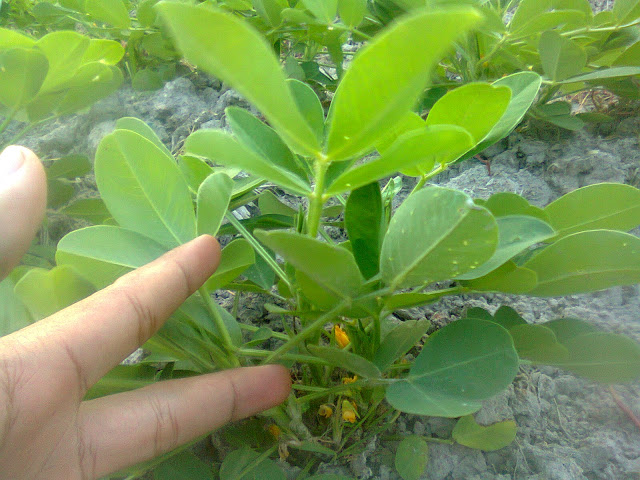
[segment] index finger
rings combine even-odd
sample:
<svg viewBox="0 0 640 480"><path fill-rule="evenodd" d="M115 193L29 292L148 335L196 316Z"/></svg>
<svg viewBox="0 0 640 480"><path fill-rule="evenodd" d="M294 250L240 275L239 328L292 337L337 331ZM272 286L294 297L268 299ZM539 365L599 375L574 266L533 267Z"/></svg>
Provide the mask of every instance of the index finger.
<svg viewBox="0 0 640 480"><path fill-rule="evenodd" d="M38 323L24 329L25 338L20 339L22 344L32 340L39 344L37 352L40 361L49 369L55 369L57 375L72 375L77 382L81 399L87 389L152 336L164 322L216 269L220 259L220 248L218 242L211 236L204 235L169 252L152 262L120 278L112 285Z"/></svg>

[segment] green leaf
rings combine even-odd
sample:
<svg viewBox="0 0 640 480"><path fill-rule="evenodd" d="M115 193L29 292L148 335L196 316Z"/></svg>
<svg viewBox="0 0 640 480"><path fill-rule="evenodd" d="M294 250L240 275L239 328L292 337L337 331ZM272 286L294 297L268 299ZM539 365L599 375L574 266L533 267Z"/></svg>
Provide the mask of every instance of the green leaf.
<svg viewBox="0 0 640 480"><path fill-rule="evenodd" d="M356 296L360 291L362 284L362 278L354 257L349 251L338 246L333 246L321 241L296 233L285 231L271 231L257 230L253 233L260 241L280 255L298 270L307 275L325 289L342 298L348 298Z"/></svg>
<svg viewBox="0 0 640 480"><path fill-rule="evenodd" d="M180 306L178 311L185 315L179 321L185 322L193 326L195 331L200 332L205 331L211 333L219 339L221 335L216 324L213 320L211 315L202 298L198 294L188 298L187 301ZM221 318L232 340L233 345L238 346L242 345L242 332L236 318L219 305L213 304ZM208 348L207 341L200 340L200 335L194 335L199 342L207 349ZM209 359L209 354L204 356Z"/></svg>
<svg viewBox="0 0 640 480"><path fill-rule="evenodd" d="M455 278L461 280L468 280L482 277L486 275L511 259L519 253L536 244L554 236L555 232L553 228L543 221L531 216L519 215L500 216L496 219L499 231L499 237L497 249L493 255L488 261L481 265L464 274Z"/></svg>
<svg viewBox="0 0 640 480"><path fill-rule="evenodd" d="M452 438L459 444L472 448L484 451L494 451L505 447L512 443L515 439L517 431L517 424L512 420L508 420L500 422L487 426L478 425L472 415L468 415L460 418L456 424L452 432Z"/></svg>
<svg viewBox="0 0 640 480"><path fill-rule="evenodd" d="M56 261L58 265L70 265L99 289L103 288L113 283L116 279L134 269L153 261L167 251L167 247L161 245L151 239L133 231L113 226L93 226L73 231L62 238L58 244L56 255Z"/></svg>
<svg viewBox="0 0 640 480"><path fill-rule="evenodd" d="M262 177L294 193L305 196L312 192L309 184L282 167L255 153L250 149L236 140L230 134L217 130L199 130L190 135L185 142L185 150L191 154L208 158L213 161L222 165L238 167L251 173Z"/></svg>
<svg viewBox="0 0 640 480"><path fill-rule="evenodd" d="M367 11L367 0L338 0L338 11L341 21L349 27L354 28L358 26L362 22Z"/></svg>
<svg viewBox="0 0 640 480"><path fill-rule="evenodd" d="M134 90L142 92L145 91L152 91L161 89L163 87L164 83L161 76L156 70L149 68L145 68L137 71L133 77L132 82L132 86Z"/></svg>
<svg viewBox="0 0 640 480"><path fill-rule="evenodd" d="M464 156L470 158L481 152L509 134L520 122L535 100L541 85L542 79L536 72L518 72L500 79L492 83L493 86L508 86L511 90L511 99L503 115L481 142Z"/></svg>
<svg viewBox="0 0 640 480"><path fill-rule="evenodd" d="M177 3L162 2L156 6L168 25L176 41L177 45L188 61L220 79L234 88L256 106L295 152L310 155L317 153L320 148L317 138L298 109L273 50L259 33L252 29L242 20L212 8L191 6Z"/></svg>
<svg viewBox="0 0 640 480"><path fill-rule="evenodd" d="M72 180L85 175L91 171L91 165L88 158L83 155L67 155L69 156L62 157L53 161L47 169L46 171L48 179L61 178Z"/></svg>
<svg viewBox="0 0 640 480"><path fill-rule="evenodd" d="M89 39L85 36L72 31L60 31L49 33L36 42L37 48L44 53L48 60L49 66L48 72L45 80L41 88L41 92L45 92L63 88L65 83L69 81L73 76L82 63L83 57L90 43Z"/></svg>
<svg viewBox="0 0 640 480"><path fill-rule="evenodd" d="M189 188L196 194L200 186L205 179L214 172L214 169L203 160L197 157L188 155L181 155L178 160L178 165L189 186Z"/></svg>
<svg viewBox="0 0 640 480"><path fill-rule="evenodd" d="M475 144L481 142L494 127L505 113L511 98L511 89L505 86L499 86L495 87L486 83L470 83L454 89L450 91L438 100L433 106L426 120L426 124L430 126L437 125L456 125L468 131L474 139Z"/></svg>
<svg viewBox="0 0 640 480"><path fill-rule="evenodd" d="M270 264L265 261L263 257L258 254L255 258L255 263L243 272L243 276L263 289L269 291L274 284L276 279L276 275ZM275 259L275 255L267 249L270 256Z"/></svg>
<svg viewBox="0 0 640 480"><path fill-rule="evenodd" d="M286 475L273 461L246 447L244 447L227 454L220 468L220 480L286 480Z"/></svg>
<svg viewBox="0 0 640 480"><path fill-rule="evenodd" d="M140 119L133 117L122 117L116 121L116 129L129 130L139 134L151 142L166 154L168 158L173 158L173 156L166 146L162 142L153 129Z"/></svg>
<svg viewBox="0 0 640 480"><path fill-rule="evenodd" d="M302 0L302 4L312 13L315 18L327 24L332 24L337 14L338 0Z"/></svg>
<svg viewBox="0 0 640 480"><path fill-rule="evenodd" d="M277 27L281 22L281 15L283 10L288 6L286 0L252 0L253 6L256 12L272 27Z"/></svg>
<svg viewBox="0 0 640 480"><path fill-rule="evenodd" d="M493 321L497 323L502 326L508 330L516 326L523 325L527 325L527 323L512 307L502 305L494 314Z"/></svg>
<svg viewBox="0 0 640 480"><path fill-rule="evenodd" d="M561 81L578 74L583 70L587 62L587 55L583 48L570 39L562 36L558 32L550 30L542 33L539 40L538 49L540 56L543 70L548 77L554 81Z"/></svg>
<svg viewBox="0 0 640 480"><path fill-rule="evenodd" d="M536 364L553 364L567 358L568 352L566 348L558 342L556 337L552 330L543 325L532 325L527 324L510 327L509 331L519 356L531 361Z"/></svg>
<svg viewBox="0 0 640 480"><path fill-rule="evenodd" d="M380 251L386 227L379 184L375 182L352 191L346 202L344 222L354 257L362 274L365 279L371 278L379 272Z"/></svg>
<svg viewBox="0 0 640 480"><path fill-rule="evenodd" d="M373 363L383 372L397 360L404 355L420 341L431 324L427 319L422 319L417 321L411 320L404 321L385 336L374 356Z"/></svg>
<svg viewBox="0 0 640 480"><path fill-rule="evenodd" d="M538 276L538 286L526 294L534 296L556 296L595 291L621 285L630 285L640 282L640 238L621 232L605 230L592 230L566 236L546 248L525 263L523 267L535 271Z"/></svg>
<svg viewBox="0 0 640 480"><path fill-rule="evenodd" d="M258 206L262 214L268 214L283 215L292 217L297 215L298 211L287 205L280 200L269 190L265 190L258 196Z"/></svg>
<svg viewBox="0 0 640 480"><path fill-rule="evenodd" d="M604 183L579 188L561 197L547 206L544 210L549 217L551 224L557 232L557 239L578 232L587 230L604 229L628 231L640 225L640 190L629 185Z"/></svg>
<svg viewBox="0 0 640 480"><path fill-rule="evenodd" d="M5 49L17 47L22 47L29 48L34 46L35 42L32 38L24 34L11 29L4 28L0 28L0 49Z"/></svg>
<svg viewBox="0 0 640 480"><path fill-rule="evenodd" d="M421 477L425 470L429 459L429 450L427 442L421 437L416 435L405 436L398 446L395 457L395 467L403 480L417 480Z"/></svg>
<svg viewBox="0 0 640 480"><path fill-rule="evenodd" d="M406 378L390 385L387 389L386 398L393 407L407 413L453 418L472 413L481 408L481 401L503 391L514 379L518 369L519 361L511 337L505 329L494 323L483 320L472 319L455 321L434 333L425 344Z"/></svg>
<svg viewBox="0 0 640 480"><path fill-rule="evenodd" d="M324 127L325 123L324 110L321 102L314 90L307 84L301 81L294 79L287 79L287 83L294 98L296 105L320 142L324 135Z"/></svg>
<svg viewBox="0 0 640 480"><path fill-rule="evenodd" d="M246 110L238 107L228 107L225 111L226 117L235 136L243 145L247 147L270 163L299 178L302 183L309 183L306 172L297 156L292 153L275 131Z"/></svg>
<svg viewBox="0 0 640 480"><path fill-rule="evenodd" d="M575 336L563 342L569 353L568 357L565 361L553 362L554 365L568 370L591 380L607 384L613 384L633 381L640 377L640 344L626 336L604 332L595 332Z"/></svg>
<svg viewBox="0 0 640 480"><path fill-rule="evenodd" d="M214 475L211 466L203 461L192 452L187 449L171 456L154 468L153 475L153 480L173 480L177 479L186 480L214 480Z"/></svg>
<svg viewBox="0 0 640 480"><path fill-rule="evenodd" d="M580 319L574 318L562 318L558 319L552 320L543 324L546 328L551 329L555 334L558 341L563 344L575 337L589 333L596 333L600 331L592 324Z"/></svg>
<svg viewBox="0 0 640 480"><path fill-rule="evenodd" d="M147 386L155 382L157 370L155 366L145 365L119 365L110 371L88 390L84 397L84 400L89 400L117 393L129 391Z"/></svg>
<svg viewBox="0 0 640 480"><path fill-rule="evenodd" d="M640 66L640 41L637 41L625 50L610 64L614 67L623 66Z"/></svg>
<svg viewBox="0 0 640 480"><path fill-rule="evenodd" d="M223 173L217 173L211 175L200 185L197 196L197 235L207 234L215 236L223 220L231 198L232 190L234 183L230 177Z"/></svg>
<svg viewBox="0 0 640 480"><path fill-rule="evenodd" d="M38 93L47 75L48 67L48 61L44 54L36 50L21 48L13 48L0 52L0 103L11 110L17 110L32 100Z"/></svg>
<svg viewBox="0 0 640 480"><path fill-rule="evenodd" d="M215 273L205 282L205 286L208 291L213 291L223 287L235 279L240 275L248 268L256 262L255 252L249 243L243 237L230 242L223 250L222 248L220 263Z"/></svg>
<svg viewBox="0 0 640 480"><path fill-rule="evenodd" d="M128 130L117 130L103 138L96 152L95 166L96 182L102 198L116 221L123 227L138 232L151 238L168 247L173 247L189 241L195 237L196 229L196 221L188 186L175 162L153 143L135 132Z"/></svg>
<svg viewBox="0 0 640 480"><path fill-rule="evenodd" d="M453 8L446 11L420 12L407 16L395 23L393 27L376 36L373 40L358 52L339 85L331 106L327 144L327 157L332 160L345 160L369 150L382 136L396 125L414 105L428 82L430 72L435 64L451 47L452 42L480 20L480 15L473 10L465 8ZM430 45L426 51L424 45Z"/></svg>
<svg viewBox="0 0 640 480"><path fill-rule="evenodd" d="M0 337L14 332L29 325L32 321L27 309L14 292L15 281L10 276L0 281Z"/></svg>
<svg viewBox="0 0 640 480"><path fill-rule="evenodd" d="M354 353L340 349L336 347L328 347L313 345L307 347L311 354L324 360L337 367L343 368L352 372L363 378L381 378L381 372L375 365L366 359Z"/></svg>
<svg viewBox="0 0 640 480"><path fill-rule="evenodd" d="M456 277L486 262L495 252L498 241L498 225L489 211L474 204L470 197L463 193L450 189L433 186L420 190L409 197L397 210L389 225L382 247L381 258L381 271L384 281L393 288L399 288L422 285L429 282L438 281Z"/></svg>
<svg viewBox="0 0 640 480"><path fill-rule="evenodd" d="M84 7L85 12L98 21L106 23L121 29L127 29L131 27L131 22L128 10L123 0L85 0Z"/></svg>
<svg viewBox="0 0 640 480"><path fill-rule="evenodd" d="M615 0L613 7L613 14L618 20L619 24L624 24L632 21L640 17L640 1L636 0Z"/></svg>
<svg viewBox="0 0 640 480"><path fill-rule="evenodd" d="M601 80L612 79L636 75L640 75L640 67L636 66L619 66L617 67L607 68L575 76L558 83L562 84L566 84L580 82L590 82L596 84Z"/></svg>
<svg viewBox="0 0 640 480"><path fill-rule="evenodd" d="M103 201L98 198L88 198L84 199L80 199L72 203L60 210L60 213L86 220L94 224L101 224L111 217L111 215Z"/></svg>
<svg viewBox="0 0 640 480"><path fill-rule="evenodd" d="M15 284L15 293L22 302L28 309L34 319L42 319L92 294L96 291L89 282L78 275L74 269L66 264L49 270L38 268L31 269Z"/></svg>
<svg viewBox="0 0 640 480"><path fill-rule="evenodd" d="M422 117L415 112L411 111L406 113L399 123L396 124L393 129L375 143L375 148L380 154L384 154L396 141L399 137L408 132L420 129L425 129L426 124Z"/></svg>
<svg viewBox="0 0 640 480"><path fill-rule="evenodd" d="M428 293L418 293L411 292L407 293L397 293L385 299L384 309L391 312L399 309L425 305L439 300L439 297L433 295Z"/></svg>
<svg viewBox="0 0 640 480"><path fill-rule="evenodd" d="M459 127L441 125L411 131L400 137L381 157L350 169L336 178L328 187L326 194L334 195L358 188L400 171L408 174L419 175L430 172L436 163L445 164L456 159L473 145L473 139L467 131Z"/></svg>
<svg viewBox="0 0 640 480"><path fill-rule="evenodd" d="M64 182L58 179L49 179L47 183L47 206L50 208L57 209L71 200L75 194L75 189L72 184Z"/></svg>
<svg viewBox="0 0 640 480"><path fill-rule="evenodd" d="M483 277L475 279L461 282L465 287L474 290L479 291L498 292L516 294L523 294L527 293L536 287L538 279L537 274L533 271L529 269L517 266L513 261L509 261Z"/></svg>
<svg viewBox="0 0 640 480"><path fill-rule="evenodd" d="M492 195L489 199L480 203L476 198L475 202L491 211L495 218L513 215L524 215L537 218L547 223L551 223L548 214L540 208L532 205L524 198L514 193L508 192L500 192Z"/></svg>

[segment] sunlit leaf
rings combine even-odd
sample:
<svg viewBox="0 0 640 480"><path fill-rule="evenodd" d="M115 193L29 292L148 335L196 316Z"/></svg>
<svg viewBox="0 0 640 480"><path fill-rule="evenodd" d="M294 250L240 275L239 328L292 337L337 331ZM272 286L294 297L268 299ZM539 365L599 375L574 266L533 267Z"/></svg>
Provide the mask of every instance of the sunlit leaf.
<svg viewBox="0 0 640 480"><path fill-rule="evenodd" d="M331 106L327 144L327 156L333 160L344 160L371 149L376 141L395 126L412 107L427 84L432 67L451 46L452 41L480 20L480 15L470 9L458 8L445 11L419 12L396 22L393 27L378 35L359 51L340 83ZM424 45L429 45L428 49L424 50Z"/></svg>
<svg viewBox="0 0 640 480"><path fill-rule="evenodd" d="M381 273L385 282L395 288L421 285L433 281L443 280L456 277L486 262L495 252L498 242L498 226L495 219L485 208L477 206L465 193L440 187L429 187L414 193L398 208L389 225L382 248L381 257Z"/></svg>

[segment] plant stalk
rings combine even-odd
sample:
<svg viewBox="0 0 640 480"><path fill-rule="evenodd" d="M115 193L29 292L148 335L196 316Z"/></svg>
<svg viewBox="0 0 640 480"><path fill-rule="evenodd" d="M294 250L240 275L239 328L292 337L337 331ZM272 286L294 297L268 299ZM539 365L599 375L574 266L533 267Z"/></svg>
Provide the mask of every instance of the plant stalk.
<svg viewBox="0 0 640 480"><path fill-rule="evenodd" d="M306 328L301 332L274 351L263 361L263 364L273 363L283 355L300 344L313 335L328 322L333 318L339 315L347 306L350 302L346 299L340 302L336 307L320 316Z"/></svg>
<svg viewBox="0 0 640 480"><path fill-rule="evenodd" d="M227 212L225 216L229 221L252 246L256 251L274 271L278 276L286 285L290 291L294 289L293 288L286 274L279 265L255 238L235 217L231 212Z"/></svg>
<svg viewBox="0 0 640 480"><path fill-rule="evenodd" d="M212 318L221 337L224 346L231 358L231 362L233 366L240 366L240 363L234 353L235 347L231 338L228 330L218 310L217 305L215 305L209 293L205 287L200 287L198 290L204 301L207 309Z"/></svg>
<svg viewBox="0 0 640 480"><path fill-rule="evenodd" d="M319 156L314 163L314 167L315 181L314 190L309 197L309 208L307 216L306 228L308 233L311 237L315 238L318 232L322 212L322 208L325 200L323 194L325 187L325 180L326 174L329 164L324 157Z"/></svg>

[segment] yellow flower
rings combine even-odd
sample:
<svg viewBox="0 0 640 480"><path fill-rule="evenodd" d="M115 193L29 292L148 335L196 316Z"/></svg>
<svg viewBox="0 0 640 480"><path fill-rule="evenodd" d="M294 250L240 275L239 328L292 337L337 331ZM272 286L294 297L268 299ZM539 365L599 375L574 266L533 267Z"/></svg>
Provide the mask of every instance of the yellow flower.
<svg viewBox="0 0 640 480"><path fill-rule="evenodd" d="M351 377L344 377L342 378L342 382L344 385L351 384L357 381L358 378L356 374L355 376Z"/></svg>
<svg viewBox="0 0 640 480"><path fill-rule="evenodd" d="M343 400L342 405L342 417L343 421L351 423L355 423L358 415L355 403L347 400Z"/></svg>
<svg viewBox="0 0 640 480"><path fill-rule="evenodd" d="M319 407L318 411L318 415L323 417L325 418L329 418L333 415L333 410L331 406L327 404L324 404Z"/></svg>
<svg viewBox="0 0 640 480"><path fill-rule="evenodd" d="M350 340L347 334L344 329L342 329L339 325L335 325L334 328L334 335L337 343L340 347L341 348L345 348L350 342Z"/></svg>
<svg viewBox="0 0 640 480"><path fill-rule="evenodd" d="M280 428L276 425L274 424L272 424L268 426L268 430L274 438L278 439L282 433Z"/></svg>

